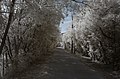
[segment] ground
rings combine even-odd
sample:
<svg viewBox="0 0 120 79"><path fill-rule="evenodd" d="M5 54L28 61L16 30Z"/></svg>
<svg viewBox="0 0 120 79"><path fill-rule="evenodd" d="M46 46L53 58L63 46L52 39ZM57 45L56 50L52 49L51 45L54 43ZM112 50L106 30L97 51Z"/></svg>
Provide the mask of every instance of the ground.
<svg viewBox="0 0 120 79"><path fill-rule="evenodd" d="M75 56L71 54L66 52L65 50L58 48L54 50L54 54L50 56L48 60L43 64L41 66L41 63L36 64L26 70L26 72L20 73L18 77L14 78L17 79L104 79L103 74L97 71L92 69L84 64L80 61L80 58L76 57Z"/></svg>

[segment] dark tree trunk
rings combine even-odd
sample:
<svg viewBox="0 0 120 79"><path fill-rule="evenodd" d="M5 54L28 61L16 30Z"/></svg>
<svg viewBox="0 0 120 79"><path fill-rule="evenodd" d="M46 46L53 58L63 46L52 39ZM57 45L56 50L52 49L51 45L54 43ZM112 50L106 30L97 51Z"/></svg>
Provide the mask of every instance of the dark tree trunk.
<svg viewBox="0 0 120 79"><path fill-rule="evenodd" d="M74 52L73 49L74 51L73 41L72 39L71 44L71 53L75 53Z"/></svg>
<svg viewBox="0 0 120 79"><path fill-rule="evenodd" d="M14 9L15 1L17 0L12 0L12 4L11 4L9 17L8 22L6 27L5 32L3 36L0 48L0 56L2 53L2 51L5 44L6 39L10 26L12 20L13 12L14 14Z"/></svg>

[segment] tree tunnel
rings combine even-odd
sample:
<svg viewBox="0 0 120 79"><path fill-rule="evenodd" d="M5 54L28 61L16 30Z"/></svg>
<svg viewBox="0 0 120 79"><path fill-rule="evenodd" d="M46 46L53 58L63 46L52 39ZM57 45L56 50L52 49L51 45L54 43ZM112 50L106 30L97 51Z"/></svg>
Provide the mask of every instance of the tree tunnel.
<svg viewBox="0 0 120 79"><path fill-rule="evenodd" d="M54 50L58 44L58 43L62 43L62 45L67 51L71 51L71 53L75 54L79 54L86 57L90 57L91 61L94 62L111 65L114 70L119 70L120 68L120 34L120 1L118 0L65 0L0 0L0 65L1 77L5 77L8 73L13 72L15 73L19 71L19 68L23 69L30 65L31 63L40 58L44 55L48 54Z"/></svg>

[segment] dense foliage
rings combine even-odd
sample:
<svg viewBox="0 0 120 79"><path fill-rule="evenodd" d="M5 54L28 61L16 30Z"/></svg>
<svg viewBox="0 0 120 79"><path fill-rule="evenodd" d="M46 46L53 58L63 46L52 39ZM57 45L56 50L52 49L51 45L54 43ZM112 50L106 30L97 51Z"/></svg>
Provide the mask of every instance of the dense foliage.
<svg viewBox="0 0 120 79"><path fill-rule="evenodd" d="M65 4L63 3L67 4L66 1L58 0L60 1L54 0L1 0L0 3L0 44L1 42L0 52L1 55L0 60L2 60L3 60L3 63L0 61L1 63L0 68L1 74L2 76L6 75L6 73L12 72L12 74L16 73L16 72L20 71L33 63L35 60L41 58L43 54L44 55L50 52L56 46L59 35L59 27L58 27L62 18L63 18L63 13L62 13L64 9L62 6Z"/></svg>
<svg viewBox="0 0 120 79"><path fill-rule="evenodd" d="M118 0L0 0L0 57L0 68L1 74L2 76L6 75L6 73L12 72L16 73L19 70L21 70L32 64L35 60L41 58L43 54L44 55L48 53L53 50L57 43L59 39L60 34L59 29L59 25L62 19L70 13L71 13L72 17L72 25L68 28L67 32L63 34L63 36L62 40L64 44L64 46L67 50L71 50L71 53L75 53L75 51L79 53L82 53L82 55L90 57L93 62L97 62L110 65L116 70L120 69L120 52L119 54L120 48L120 1Z"/></svg>
<svg viewBox="0 0 120 79"><path fill-rule="evenodd" d="M73 24L74 28L70 28L76 31L72 31L68 30L63 36L65 40L62 41L66 42L67 48L71 47L70 50L72 47L72 42L71 42L73 39L74 43L75 51L80 52L85 56L89 56L90 57L92 61L110 65L114 68L112 69L118 70L120 66L120 5L119 0L88 0L84 3L84 1L82 4L85 4L86 6L81 7L81 12L77 12L74 16L73 14ZM82 3L80 2L76 0L75 2L81 4ZM74 39L71 38L74 37Z"/></svg>

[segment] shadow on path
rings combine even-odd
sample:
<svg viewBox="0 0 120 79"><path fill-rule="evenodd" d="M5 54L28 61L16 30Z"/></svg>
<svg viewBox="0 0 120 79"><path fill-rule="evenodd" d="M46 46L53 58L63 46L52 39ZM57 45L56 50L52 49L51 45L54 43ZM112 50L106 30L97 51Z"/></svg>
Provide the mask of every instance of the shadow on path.
<svg viewBox="0 0 120 79"><path fill-rule="evenodd" d="M65 51L65 50L58 48L54 50L54 53L46 63L45 63L41 68L39 64L32 69L29 69L31 70L22 76L24 77L18 78L16 79L104 79L101 73L94 70L86 66L82 63L81 64L80 59L74 56L73 55L66 52Z"/></svg>

